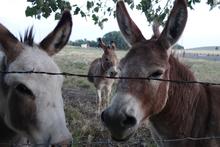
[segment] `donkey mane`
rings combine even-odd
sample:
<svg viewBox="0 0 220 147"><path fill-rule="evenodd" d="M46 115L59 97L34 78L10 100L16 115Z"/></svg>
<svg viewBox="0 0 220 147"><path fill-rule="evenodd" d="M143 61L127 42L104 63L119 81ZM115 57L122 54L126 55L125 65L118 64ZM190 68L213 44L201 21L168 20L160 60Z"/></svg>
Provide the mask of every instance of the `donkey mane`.
<svg viewBox="0 0 220 147"><path fill-rule="evenodd" d="M20 33L20 41L25 44L30 46L33 47L34 43L34 39L33 26L31 27L26 29L25 34L24 32L24 36L23 37Z"/></svg>
<svg viewBox="0 0 220 147"><path fill-rule="evenodd" d="M201 87L200 86L202 85L194 84L188 84L170 83L169 94L169 98L167 104L165 107L164 111L167 111L166 107L169 109L170 108L173 110L167 110L173 112L178 112L175 114L179 115L183 114L187 114L186 111L191 111L192 108L195 103L193 103L199 99L199 97L197 96L199 92ZM185 65L178 60L180 59L178 59L171 54L170 59L169 57L170 71L170 78L171 80L184 81L196 81L196 79L193 73L190 69L190 68ZM169 107L169 104L173 105L172 106L172 107ZM178 121L182 121L184 120L180 120ZM175 119L177 118L172 118Z"/></svg>
<svg viewBox="0 0 220 147"><path fill-rule="evenodd" d="M185 121L189 121L187 118L188 114L192 114L192 110L193 112L197 108L193 109L194 106L195 108L198 102L201 97L200 97L199 93L203 88L201 85L197 84L186 84L180 83L182 84L170 82L169 94L169 98L165 107L157 116L157 120L159 119L163 120L168 119L169 121L174 123L173 126L183 123ZM184 81L196 81L196 79L193 73L188 66L183 63L176 57L172 54L171 54L169 59L170 69L170 78L171 80ZM183 133L185 128L177 128L180 129ZM152 118L151 116L151 120L155 119L154 115ZM183 125L182 127L188 127ZM189 122L193 122L193 120L192 120ZM173 114L172 116L169 114Z"/></svg>
<svg viewBox="0 0 220 147"><path fill-rule="evenodd" d="M180 136L180 131L183 138L185 136L199 137L204 136L204 132L207 131L208 127L210 118L210 102L208 97L211 97L209 90L210 87L197 84L170 83L169 94L169 98L166 105L162 111L154 116L150 117L151 123L154 127L158 129L160 133L168 135L166 137L171 137L176 130ZM171 54L169 59L170 67L170 80L187 81L197 81L193 73L188 66L179 61L179 59L175 57ZM166 130L163 125L165 121L167 123ZM203 117L198 116L202 113ZM150 131L155 133L154 129ZM194 118L200 117L200 119L196 119ZM154 136L155 139L160 139L158 138Z"/></svg>
<svg viewBox="0 0 220 147"><path fill-rule="evenodd" d="M170 56L169 61L170 65L172 65L174 66L171 66L171 71L170 75L171 73L170 77L171 75L173 80L178 79L180 79L186 81L192 81L196 80L196 79L193 73L190 68L191 67L187 65L183 63L182 63L178 57L176 57L175 53L172 53ZM176 71L178 73L172 72L172 71ZM172 69L172 68L176 68L174 69Z"/></svg>

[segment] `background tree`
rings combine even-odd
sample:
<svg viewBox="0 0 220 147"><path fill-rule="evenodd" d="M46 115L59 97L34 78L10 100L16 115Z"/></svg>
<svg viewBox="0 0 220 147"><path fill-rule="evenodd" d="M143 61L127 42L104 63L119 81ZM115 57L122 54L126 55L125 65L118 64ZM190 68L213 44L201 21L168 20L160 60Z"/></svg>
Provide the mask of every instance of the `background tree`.
<svg viewBox="0 0 220 147"><path fill-rule="evenodd" d="M179 44L175 44L172 48L178 50L184 50L184 46L183 46Z"/></svg>
<svg viewBox="0 0 220 147"><path fill-rule="evenodd" d="M106 44L110 44L111 41L114 41L116 45L117 49L127 50L129 47L128 45L123 38L120 32L118 31L114 31L107 33L103 36L102 40L103 38L103 40Z"/></svg>
<svg viewBox="0 0 220 147"><path fill-rule="evenodd" d="M114 31L107 33L102 37L101 37L105 44L108 45L109 45L111 41L114 41L116 45L117 49L127 50L129 47L122 37L121 33L118 31ZM76 46L81 46L82 44L86 44L90 47L98 47L98 43L96 39L96 41L92 40L82 39L77 39L79 40L71 41L70 40L69 45Z"/></svg>
<svg viewBox="0 0 220 147"><path fill-rule="evenodd" d="M115 16L115 4L117 0L80 0L80 4L79 1L75 1L71 3L67 0L27 0L30 4L31 5L27 7L26 11L26 16L34 16L39 19L43 17L47 18L53 11L55 14L55 19L59 19L63 10L67 8L71 10L74 15L81 15L81 17L90 18L94 21L94 24L96 24L103 28L103 23L107 21L109 16ZM131 9L135 9L139 10L144 13L146 17L148 22L150 23L155 19L162 24L172 8L173 2L175 0L141 0L137 3L134 2L134 0L124 0L130 7ZM210 9L212 9L220 4L220 0L206 0L206 2L210 7ZM201 2L201 0L187 0L188 4L188 5L192 10L194 5Z"/></svg>

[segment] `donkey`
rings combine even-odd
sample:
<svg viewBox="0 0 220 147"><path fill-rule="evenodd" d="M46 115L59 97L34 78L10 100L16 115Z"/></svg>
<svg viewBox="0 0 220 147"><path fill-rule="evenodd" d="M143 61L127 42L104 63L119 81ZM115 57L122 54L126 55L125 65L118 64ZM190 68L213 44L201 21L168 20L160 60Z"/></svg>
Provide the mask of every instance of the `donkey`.
<svg viewBox="0 0 220 147"><path fill-rule="evenodd" d="M109 76L113 77L117 75L117 68L118 60L115 52L116 48L116 46L114 42L112 41L110 46L105 45L105 44L100 38L98 39L99 45L102 49L103 49L104 53L101 58L98 58L94 60L91 64L89 69L88 74L89 75L88 80L93 83L96 88L98 97L98 113L100 113L103 98L106 98L107 102L107 106L109 103L109 99L112 88L113 82L114 84L114 79L104 78L104 76ZM91 76L103 76L103 78L96 78Z"/></svg>
<svg viewBox="0 0 220 147"><path fill-rule="evenodd" d="M43 74L44 75L34 74L20 74L17 73L13 74L1 74L0 83L0 143L12 143L19 138L26 137L34 146L41 147L49 147L51 144L56 145L66 144L70 143L72 137L66 125L61 88L63 83L63 76L55 76ZM70 36L72 28L72 20L70 12L66 11L65 10L59 22L53 31L49 34L38 44L34 44L33 33L33 27L29 30L26 31L24 38L19 41L7 28L0 24L0 47L2 51L0 59L0 70L7 72L16 71L20 72L27 71L38 71L59 73L60 71L56 63L53 61L52 56L61 50L66 44Z"/></svg>
<svg viewBox="0 0 220 147"><path fill-rule="evenodd" d="M152 80L124 79L120 79L117 84L116 92L109 107L102 112L101 118L105 126L110 130L112 138L119 141L124 141L130 138L138 128L144 121L148 121L151 133L155 141L159 147L215 147L220 146L220 139L200 140L191 140L186 138L191 137L196 138L212 136L219 136L220 132L220 86L193 84L181 84L177 83ZM131 44L131 48L125 57L120 61L121 67L120 76L125 77L138 77L159 78L167 80L196 81L195 77L188 67L183 64L171 54L171 48L179 39L185 27L187 19L187 4L185 0L176 0L174 6L163 30L159 36L146 40L137 26L132 20L127 11L123 1L117 2L116 12L117 20L121 31L127 41ZM165 141L163 140L178 139L175 141Z"/></svg>

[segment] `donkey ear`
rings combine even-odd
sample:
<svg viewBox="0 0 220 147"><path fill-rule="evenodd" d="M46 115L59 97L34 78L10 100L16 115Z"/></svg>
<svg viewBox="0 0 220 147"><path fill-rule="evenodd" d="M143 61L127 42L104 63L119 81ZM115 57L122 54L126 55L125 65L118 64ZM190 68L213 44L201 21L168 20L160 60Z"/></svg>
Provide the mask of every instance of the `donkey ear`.
<svg viewBox="0 0 220 147"><path fill-rule="evenodd" d="M158 40L159 40L160 44L165 48L168 49L177 42L181 35L185 27L187 19L188 14L187 11L187 5L186 0L176 0L174 4L174 6L169 17L164 29L161 35Z"/></svg>
<svg viewBox="0 0 220 147"><path fill-rule="evenodd" d="M110 47L112 50L116 50L116 45L114 41L111 41L110 45L112 46Z"/></svg>
<svg viewBox="0 0 220 147"><path fill-rule="evenodd" d="M128 42L131 46L132 45L139 41L144 39L144 38L141 32L137 26L133 21L129 15L125 6L124 2L122 1L118 1L116 7L116 16L120 30L125 38Z"/></svg>
<svg viewBox="0 0 220 147"><path fill-rule="evenodd" d="M0 25L0 48L5 54L7 58L7 62L9 63L13 62L20 53L21 52L23 48L22 45L18 39L10 32L9 31L8 29L1 24Z"/></svg>
<svg viewBox="0 0 220 147"><path fill-rule="evenodd" d="M71 15L69 11L64 11L64 12L59 22L53 31L45 38L40 42L40 47L44 50L51 56L60 51L67 43L69 39L71 33L72 27L72 19Z"/></svg>
<svg viewBox="0 0 220 147"><path fill-rule="evenodd" d="M100 37L99 39L98 37L97 42L98 40L98 46L104 50L106 50L108 48Z"/></svg>

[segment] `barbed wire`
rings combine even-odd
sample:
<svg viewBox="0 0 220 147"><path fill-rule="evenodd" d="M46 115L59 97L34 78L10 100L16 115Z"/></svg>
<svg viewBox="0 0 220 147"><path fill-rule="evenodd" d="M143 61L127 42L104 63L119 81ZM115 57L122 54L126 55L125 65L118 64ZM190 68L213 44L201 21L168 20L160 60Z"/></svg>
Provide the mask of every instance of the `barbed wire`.
<svg viewBox="0 0 220 147"><path fill-rule="evenodd" d="M58 145L63 145L69 147L76 145L109 145L113 146L118 145L130 145L128 146L137 145L146 145L153 142L150 140L144 140L142 139L130 141L124 142L118 142L114 141L107 139L109 140L93 141L87 141L89 140L81 141L76 141L72 140L72 142L67 144L68 143L60 144ZM207 137L186 137L182 138L166 139L159 139L153 140L159 142L165 142L163 143L169 142L173 142L190 141L203 141L207 140L220 139L220 136L211 136ZM0 145L12 145L10 146L15 147L34 146L43 146L47 145L48 146L53 144L36 143L38 144L30 143L12 143L0 142Z"/></svg>
<svg viewBox="0 0 220 147"><path fill-rule="evenodd" d="M125 77L117 76L113 77L109 76L103 76L99 75L93 76L95 75L78 74L65 72L61 72L57 73L51 72L35 71L31 70L32 71L0 71L0 74L38 74L55 75L53 76L60 75L65 76L70 77L68 76L75 77L79 77L88 78L86 77L101 78L116 79L120 79L137 80L152 80L157 81L168 82L180 84L199 84L208 86L213 85L219 85L220 87L220 83L209 82L195 81L191 81L175 80L171 80L158 78L146 77Z"/></svg>

